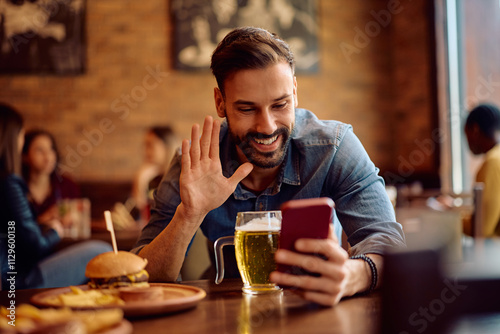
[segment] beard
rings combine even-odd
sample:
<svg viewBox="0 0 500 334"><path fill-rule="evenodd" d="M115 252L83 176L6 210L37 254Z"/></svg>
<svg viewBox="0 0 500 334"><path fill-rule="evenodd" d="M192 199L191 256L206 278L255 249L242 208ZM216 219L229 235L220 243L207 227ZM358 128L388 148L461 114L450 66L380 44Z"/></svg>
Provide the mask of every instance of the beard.
<svg viewBox="0 0 500 334"><path fill-rule="evenodd" d="M231 127L227 118L229 133L232 139L250 163L258 167L267 169L279 166L284 161L291 138L291 130L285 127L282 127L278 129L270 135L267 135L256 132L249 132L243 137L239 137L231 131ZM281 136L281 144L274 152L262 152L256 149L251 143L255 139L263 140L275 137L276 136Z"/></svg>

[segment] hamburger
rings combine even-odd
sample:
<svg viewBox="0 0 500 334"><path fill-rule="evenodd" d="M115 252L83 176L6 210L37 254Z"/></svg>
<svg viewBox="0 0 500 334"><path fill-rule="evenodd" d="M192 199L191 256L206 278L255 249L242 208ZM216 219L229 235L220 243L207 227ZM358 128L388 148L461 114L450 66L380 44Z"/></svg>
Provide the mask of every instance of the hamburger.
<svg viewBox="0 0 500 334"><path fill-rule="evenodd" d="M111 288L134 287L149 287L148 283L149 275L145 269L148 261L132 253L124 251L119 251L115 253L111 251L99 255L90 260L86 267L85 275L90 279L89 286L92 288L97 288L104 289Z"/></svg>

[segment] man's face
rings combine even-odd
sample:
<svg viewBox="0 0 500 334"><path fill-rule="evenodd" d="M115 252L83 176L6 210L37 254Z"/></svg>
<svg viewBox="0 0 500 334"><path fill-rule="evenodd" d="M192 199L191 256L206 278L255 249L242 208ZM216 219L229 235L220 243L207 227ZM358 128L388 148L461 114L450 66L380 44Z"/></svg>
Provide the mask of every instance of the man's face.
<svg viewBox="0 0 500 334"><path fill-rule="evenodd" d="M264 69L241 70L229 77L224 83L225 93L225 100L217 88L215 90L215 98L218 115L227 118L230 135L237 145L238 155L242 161L248 161L260 168L274 168L281 164L286 154L286 150L295 121L295 108L297 104L297 85L291 69L285 61L278 64L269 66Z"/></svg>

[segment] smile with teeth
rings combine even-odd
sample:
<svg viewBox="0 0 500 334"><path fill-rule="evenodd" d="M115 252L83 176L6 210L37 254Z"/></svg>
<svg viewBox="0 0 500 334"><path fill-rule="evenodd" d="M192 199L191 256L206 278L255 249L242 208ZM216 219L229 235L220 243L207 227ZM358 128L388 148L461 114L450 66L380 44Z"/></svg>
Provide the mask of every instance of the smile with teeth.
<svg viewBox="0 0 500 334"><path fill-rule="evenodd" d="M264 145L270 145L276 141L278 137L278 135L275 136L267 139L262 139L254 138L254 141L259 144Z"/></svg>

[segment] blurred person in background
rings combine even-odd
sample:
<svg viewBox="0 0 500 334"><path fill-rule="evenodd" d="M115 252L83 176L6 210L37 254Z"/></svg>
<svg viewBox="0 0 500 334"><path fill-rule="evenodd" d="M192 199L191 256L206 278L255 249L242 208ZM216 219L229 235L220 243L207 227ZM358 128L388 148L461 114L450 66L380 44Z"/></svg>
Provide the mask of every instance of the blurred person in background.
<svg viewBox="0 0 500 334"><path fill-rule="evenodd" d="M56 252L54 248L59 242L64 234L61 222L55 219L47 221L42 225L37 223L27 198L28 188L25 182L21 177L21 151L23 146L25 133L22 116L13 108L5 104L0 103L0 239L0 258L2 286L8 286L8 279L15 277L15 283L16 289L57 287L84 284L87 280L84 274L87 262L98 254L112 250L109 244L101 241L88 241L72 245ZM12 248L15 252L15 262L7 255L12 254ZM14 276L7 274L9 272L17 272Z"/></svg>
<svg viewBox="0 0 500 334"><path fill-rule="evenodd" d="M465 132L470 150L475 155L479 155L484 154L484 160L476 175L476 182L480 182L484 184L482 201L483 233L484 237L500 236L500 140L500 111L498 107L492 104L481 104L472 109L467 118L465 126Z"/></svg>
<svg viewBox="0 0 500 334"><path fill-rule="evenodd" d="M144 138L144 159L142 164L134 177L132 189L132 196L135 204L135 208L139 211L139 218L145 220L149 219L149 205L153 199L152 193L158 186L173 157L175 150L181 143L170 126L155 126L148 129Z"/></svg>
<svg viewBox="0 0 500 334"><path fill-rule="evenodd" d="M44 223L53 219L59 219L58 205L58 201L65 199L75 199L80 197L80 190L77 184L67 177L60 174L57 168L59 157L55 140L52 134L44 130L39 129L26 132L24 145L22 151L22 175L29 188L28 198L39 223Z"/></svg>

